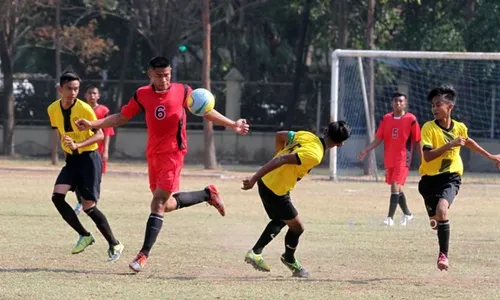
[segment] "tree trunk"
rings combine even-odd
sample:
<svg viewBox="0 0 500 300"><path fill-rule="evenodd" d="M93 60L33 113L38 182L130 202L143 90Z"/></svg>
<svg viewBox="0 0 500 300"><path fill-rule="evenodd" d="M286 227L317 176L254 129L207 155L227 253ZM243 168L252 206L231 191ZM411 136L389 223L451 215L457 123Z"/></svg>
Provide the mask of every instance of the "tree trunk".
<svg viewBox="0 0 500 300"><path fill-rule="evenodd" d="M9 50L4 48L8 45L2 45L1 54L1 69L4 76L3 80L4 86L4 102L3 113L4 111L3 120L3 154L11 156L15 155L14 138L15 112L15 99L13 91L13 67L12 54Z"/></svg>
<svg viewBox="0 0 500 300"><path fill-rule="evenodd" d="M368 70L368 77L369 90L368 94L369 110L369 119L371 124L367 124L367 137L368 143L372 143L369 137L370 135L368 129L369 127L373 133L375 130L375 95L374 62L372 58L369 58L368 61L369 65ZM374 31L375 21L374 17L376 0L369 0L368 5L368 11L366 32L366 36L367 48L371 50L375 49L375 43ZM373 160L370 154L365 161L364 170L364 174L367 175L371 174L373 165Z"/></svg>
<svg viewBox="0 0 500 300"><path fill-rule="evenodd" d="M349 28L348 17L349 11L348 4L346 0L340 0L338 3L338 9L339 29L338 48L343 49L347 49L349 38ZM345 114L344 105L345 85L344 80L344 72L339 72L339 88L338 115L338 119L342 120L346 118Z"/></svg>
<svg viewBox="0 0 500 300"><path fill-rule="evenodd" d="M55 50L55 55L56 77L56 83L59 78L61 74L61 51L60 38L61 32L60 9L60 0L55 0L56 12L56 29L54 42ZM59 140L57 130L52 130L51 160L53 165L57 164L59 159L58 154L59 144ZM58 92L56 90L56 95Z"/></svg>
<svg viewBox="0 0 500 300"><path fill-rule="evenodd" d="M306 38L310 14L310 4L311 0L304 0L302 18L301 25L299 31L299 40L297 46L295 55L296 59L295 64L295 73L293 81L292 90L291 101L288 106L287 121L285 125L286 128L290 128L294 124L295 118L295 112L297 104L300 98L300 84L304 77L303 75L304 65L304 57L307 50L306 43Z"/></svg>
<svg viewBox="0 0 500 300"><path fill-rule="evenodd" d="M210 90L210 84L211 48L211 27L209 18L210 14L210 0L203 0L202 14L203 38L203 53L202 76L202 83L204 88ZM204 155L204 163L205 169L215 169L217 165L216 154L213 133L213 123L204 119L204 144L205 148Z"/></svg>

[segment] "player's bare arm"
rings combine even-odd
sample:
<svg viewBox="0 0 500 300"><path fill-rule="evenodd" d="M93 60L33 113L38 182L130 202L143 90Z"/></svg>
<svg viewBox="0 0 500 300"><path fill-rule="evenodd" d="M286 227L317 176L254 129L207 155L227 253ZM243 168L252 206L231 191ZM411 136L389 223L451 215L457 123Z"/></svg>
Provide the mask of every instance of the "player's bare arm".
<svg viewBox="0 0 500 300"><path fill-rule="evenodd" d="M236 121L234 121L224 116L214 109L204 115L205 119L219 125L233 129L236 133L241 135L245 135L247 134L249 130L249 126L246 121L245 119L240 119Z"/></svg>
<svg viewBox="0 0 500 300"><path fill-rule="evenodd" d="M488 159L491 160L497 164L499 164L500 162L500 156L498 155L494 155L490 153L479 145L477 142L470 138L468 138L465 143L465 147L466 147Z"/></svg>
<svg viewBox="0 0 500 300"><path fill-rule="evenodd" d="M293 164L298 165L300 162L296 154L288 154L275 157L259 169L251 178L243 180L243 184L242 189L244 190L248 190L252 188L258 180L268 173L286 164Z"/></svg>
<svg viewBox="0 0 500 300"><path fill-rule="evenodd" d="M384 141L378 138L375 138L367 147L358 154L358 158L359 160L363 160L368 153L379 146L379 145Z"/></svg>
<svg viewBox="0 0 500 300"><path fill-rule="evenodd" d="M288 135L289 131L280 131L276 133L275 140L275 147L276 153L283 149L284 148L286 143L288 140Z"/></svg>
<svg viewBox="0 0 500 300"><path fill-rule="evenodd" d="M436 149L426 149L425 144L424 146L421 142L421 147L423 150L423 157L426 162L429 162L435 159L436 159L451 149L458 146L464 146L467 140L462 137L458 137L441 147Z"/></svg>
<svg viewBox="0 0 500 300"><path fill-rule="evenodd" d="M83 141L78 143L74 142L74 140L70 137L66 135L63 138L65 145L69 147L72 150L76 150L79 148L85 147L98 142L104 139L104 135L101 129L100 129L96 131L94 135Z"/></svg>
<svg viewBox="0 0 500 300"><path fill-rule="evenodd" d="M80 130L86 130L96 128L105 128L121 126L129 121L129 119L128 119L120 113L117 113L98 120L90 121L86 119L78 119L75 123L79 129Z"/></svg>

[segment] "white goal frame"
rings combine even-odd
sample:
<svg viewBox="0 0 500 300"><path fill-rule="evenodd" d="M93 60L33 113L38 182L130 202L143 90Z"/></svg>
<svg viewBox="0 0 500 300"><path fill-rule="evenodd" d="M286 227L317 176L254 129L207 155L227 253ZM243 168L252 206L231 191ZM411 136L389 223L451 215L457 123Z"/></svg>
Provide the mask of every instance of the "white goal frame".
<svg viewBox="0 0 500 300"><path fill-rule="evenodd" d="M338 121L339 72L340 68L339 61L340 57L353 57L358 59L360 75L360 79L364 101L364 107L367 120L367 131L369 135L370 141L373 141L373 129L369 120L368 105L362 62L362 58L403 58L426 59L472 60L500 60L500 53L486 52L444 52L422 51L395 51L373 50L349 50L337 49L331 53L331 88L330 111L330 121ZM338 157L337 148L330 149L329 180L338 181L337 164ZM374 151L371 151L372 160L375 164L375 156ZM376 167L375 165L375 176L378 177Z"/></svg>

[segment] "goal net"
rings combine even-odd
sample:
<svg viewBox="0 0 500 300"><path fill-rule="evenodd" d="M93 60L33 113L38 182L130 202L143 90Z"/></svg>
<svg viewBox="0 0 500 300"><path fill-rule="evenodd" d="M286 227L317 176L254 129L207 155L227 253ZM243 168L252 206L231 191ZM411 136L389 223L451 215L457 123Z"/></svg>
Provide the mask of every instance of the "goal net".
<svg viewBox="0 0 500 300"><path fill-rule="evenodd" d="M384 180L383 157L383 145L381 145L362 162L357 159L357 155L372 139L383 115L392 111L391 98L393 93L397 91L404 92L408 97L408 110L416 116L421 126L424 122L433 119L426 97L429 90L442 84L452 84L457 91L457 103L453 113L453 118L463 122L469 127L469 134L476 139L492 141L500 136L500 104L497 100L500 94L500 53L462 53L440 52L382 51L354 50L337 50L332 53L331 120L346 120L351 127L352 135L345 146L330 152L330 179L373 180ZM416 178L420 157L415 149L410 173ZM468 163L470 159L464 158L466 167L470 167ZM482 172L478 166L476 171Z"/></svg>

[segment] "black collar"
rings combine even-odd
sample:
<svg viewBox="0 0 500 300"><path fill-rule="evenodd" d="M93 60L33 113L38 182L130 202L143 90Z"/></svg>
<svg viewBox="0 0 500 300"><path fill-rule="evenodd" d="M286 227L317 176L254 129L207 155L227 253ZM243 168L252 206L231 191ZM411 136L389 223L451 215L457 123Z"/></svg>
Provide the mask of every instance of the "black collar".
<svg viewBox="0 0 500 300"><path fill-rule="evenodd" d="M60 107L62 111L70 111L74 106L78 100L78 99L75 98L73 103L68 109L64 109L62 106L62 98L60 102Z"/></svg>
<svg viewBox="0 0 500 300"><path fill-rule="evenodd" d="M449 128L448 129L444 128L439 124L438 120L434 120L435 124L441 129L448 132L452 130L454 127L454 122L455 121L451 120L451 124Z"/></svg>

